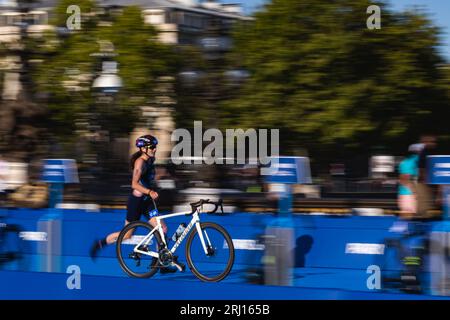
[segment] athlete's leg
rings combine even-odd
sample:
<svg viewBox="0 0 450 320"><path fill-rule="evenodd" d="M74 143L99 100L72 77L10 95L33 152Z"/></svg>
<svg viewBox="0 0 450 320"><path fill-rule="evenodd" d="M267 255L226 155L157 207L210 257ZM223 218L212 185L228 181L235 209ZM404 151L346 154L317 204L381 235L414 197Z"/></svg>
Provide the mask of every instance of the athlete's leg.
<svg viewBox="0 0 450 320"><path fill-rule="evenodd" d="M159 215L154 203L155 202L148 198L143 203L144 210L140 212L147 212L149 215L149 221L148 219L149 224L153 227L157 227L158 223L156 217ZM162 266L159 268L161 274L172 273L177 272L178 268L171 266L166 267ZM160 224L163 232L166 244L167 246L168 244L167 233L168 229L166 223L162 220L160 220ZM161 243L158 243L160 249L164 248L164 244L161 239Z"/></svg>
<svg viewBox="0 0 450 320"><path fill-rule="evenodd" d="M148 222L151 226L156 227L157 225L157 220L156 218L159 214L155 207L155 206L154 202L150 199L148 199L144 205L145 206L145 210L149 215L150 218ZM168 229L166 224L163 220L159 220L164 234L167 238L167 233Z"/></svg>
<svg viewBox="0 0 450 320"><path fill-rule="evenodd" d="M166 223L162 220L160 220L161 227L162 227L164 235L165 234L167 234L168 229ZM152 217L149 221L150 225L153 225L151 226L155 227L157 226L157 222L156 217Z"/></svg>
<svg viewBox="0 0 450 320"><path fill-rule="evenodd" d="M112 244L116 242L119 235L121 231L120 231L109 234L105 239L106 245ZM132 230L130 230L125 234L124 239L125 240L131 238L132 234L133 234ZM129 223L126 219L124 226L128 225L130 222Z"/></svg>
<svg viewBox="0 0 450 320"><path fill-rule="evenodd" d="M169 273L173 273L178 271L179 270L175 267L173 266L169 266L167 267L161 267L160 269L160 273L164 274ZM168 248L168 242L167 233L168 229L167 226L163 220L160 220L161 227L163 231L165 239L166 244L166 248ZM151 226L156 227L158 223L156 217L156 216L150 218L149 223ZM164 247L163 243L159 243L160 247ZM178 257L174 256L174 262L177 258Z"/></svg>
<svg viewBox="0 0 450 320"><path fill-rule="evenodd" d="M137 197L132 194L128 197L127 208L127 218L125 222L125 226L131 222L139 220L142 212L143 202L143 197ZM115 243L120 233L120 231L108 234L105 238L99 240L95 240L92 246L91 245L90 255L93 259L97 256L98 252L106 246ZM132 229L125 235L124 239L129 239L132 235Z"/></svg>
<svg viewBox="0 0 450 320"><path fill-rule="evenodd" d="M406 219L414 217L417 211L417 203L416 196L414 195L399 195L398 198L398 206L400 210L400 217L404 219Z"/></svg>

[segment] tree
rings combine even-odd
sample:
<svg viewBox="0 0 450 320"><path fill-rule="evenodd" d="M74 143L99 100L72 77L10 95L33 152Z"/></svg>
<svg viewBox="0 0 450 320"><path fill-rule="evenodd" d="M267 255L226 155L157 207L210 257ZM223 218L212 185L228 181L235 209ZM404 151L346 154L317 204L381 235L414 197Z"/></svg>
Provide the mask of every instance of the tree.
<svg viewBox="0 0 450 320"><path fill-rule="evenodd" d="M55 19L51 22L57 27L32 43L35 53L34 59L41 62L32 69L36 85L36 91L45 93L49 113L47 126L58 140L74 142L78 137L72 133L86 129L79 126L86 122L84 118L95 110L97 115L94 121L109 133L110 137L125 136L131 131L139 117L141 111L139 107L144 105L153 99L156 80L161 76L173 74L171 63L173 56L172 48L157 42L157 31L151 26L145 24L139 7L126 7L121 10L102 14L91 0L78 1L82 15L81 30L64 30L67 18L71 15L66 13L66 8L73 3L69 0L62 0L55 10ZM112 58L118 63L118 69L123 85L114 100L114 104L98 102L92 89L93 79L101 73L101 59L96 55L105 44L111 46L116 56Z"/></svg>
<svg viewBox="0 0 450 320"><path fill-rule="evenodd" d="M211 114L210 109L204 95L207 91L208 83L205 75L208 74L208 65L199 49L191 45L178 45L177 52L180 57L176 60L178 64L176 68L180 71L177 77L176 90L177 107L175 115L175 120L178 128L192 128L194 121L211 119Z"/></svg>
<svg viewBox="0 0 450 320"><path fill-rule="evenodd" d="M21 23L15 26L15 31L18 32L19 37L14 37L3 42L0 46L0 51L3 56L1 70L2 85L3 93L0 99L0 153L8 159L15 161L22 161L31 160L35 157L41 156L45 152L39 142L43 134L44 130L39 124L45 114L45 110L39 105L34 102L33 90L34 84L30 75L30 51L27 45L29 38L28 32L29 20L29 13L33 0L18 1L18 10L20 14Z"/></svg>
<svg viewBox="0 0 450 320"><path fill-rule="evenodd" d="M251 77L236 96L225 103L223 118L229 118L228 126L280 128L282 151L291 152L300 146L308 148L311 154L319 156L325 161L356 153L369 154L372 146L384 146L386 151L398 154L400 149L417 138L418 134L439 124L450 114L448 88L443 85L444 72L438 67L444 62L437 49L440 42L440 32L424 13L416 11L394 12L383 1L353 0L343 1L316 0L312 1L274 0L261 11L256 13L254 23L237 26L234 34L235 48L229 59L231 64L242 66L250 72ZM368 5L376 4L381 7L382 19L382 29L369 30L366 25Z"/></svg>

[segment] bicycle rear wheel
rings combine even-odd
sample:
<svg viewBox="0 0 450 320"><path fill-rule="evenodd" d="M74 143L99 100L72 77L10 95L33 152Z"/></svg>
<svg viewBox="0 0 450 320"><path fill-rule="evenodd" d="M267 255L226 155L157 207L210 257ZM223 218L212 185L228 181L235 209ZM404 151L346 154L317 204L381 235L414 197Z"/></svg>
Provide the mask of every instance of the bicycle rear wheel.
<svg viewBox="0 0 450 320"><path fill-rule="evenodd" d="M154 275L158 270L158 259L154 257L134 251L135 247L152 231L153 227L147 223L139 221L131 223L124 227L120 233L116 243L116 251L120 266L130 276L138 278L148 278ZM158 252L158 243L160 243L160 236L158 232L153 233L154 237L149 241L146 241L138 248L142 251L149 251Z"/></svg>
<svg viewBox="0 0 450 320"><path fill-rule="evenodd" d="M232 240L226 230L219 225L214 223L207 222L200 224L204 240L207 247L207 254L204 250L196 227L189 235L186 246L186 257L189 267L196 277L205 282L217 282L223 280L230 272L234 263L234 248Z"/></svg>

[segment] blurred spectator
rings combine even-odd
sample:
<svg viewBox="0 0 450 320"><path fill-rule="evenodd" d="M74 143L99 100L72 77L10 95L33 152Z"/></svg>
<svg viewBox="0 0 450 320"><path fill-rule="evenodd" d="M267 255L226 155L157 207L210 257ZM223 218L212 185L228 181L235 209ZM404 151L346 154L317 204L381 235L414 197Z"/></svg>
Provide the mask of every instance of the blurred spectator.
<svg viewBox="0 0 450 320"><path fill-rule="evenodd" d="M48 206L48 188L46 184L42 183L38 183L36 184L27 184L20 187L15 190L15 192L10 195L9 198L14 205L18 207L35 208L43 208Z"/></svg>
<svg viewBox="0 0 450 320"><path fill-rule="evenodd" d="M40 161L31 161L29 164L20 162L8 162L0 157L0 200L4 205L7 204L19 207L38 208L46 207L48 202L48 192L46 184L36 182L39 180L41 170L42 170Z"/></svg>
<svg viewBox="0 0 450 320"><path fill-rule="evenodd" d="M410 218L416 215L417 211L417 189L418 167L419 155L423 148L423 145L419 144L414 144L408 147L408 154L404 160L399 163L399 180L398 201L398 205L400 209L400 216L404 218Z"/></svg>
<svg viewBox="0 0 450 320"><path fill-rule="evenodd" d="M417 187L417 214L421 217L429 217L429 210L433 207L433 202L435 190L430 186L425 183L427 183L426 179L428 174L427 165L427 157L434 154L434 150L436 149L436 136L431 134L427 134L420 137L420 143L424 146L419 155L419 159L418 163L419 173Z"/></svg>

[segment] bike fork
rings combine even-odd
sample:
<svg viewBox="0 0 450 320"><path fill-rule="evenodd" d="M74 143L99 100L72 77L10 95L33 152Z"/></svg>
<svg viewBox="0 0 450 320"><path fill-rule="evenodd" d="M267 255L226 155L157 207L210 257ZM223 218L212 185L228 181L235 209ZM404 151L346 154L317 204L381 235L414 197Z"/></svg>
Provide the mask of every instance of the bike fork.
<svg viewBox="0 0 450 320"><path fill-rule="evenodd" d="M199 235L202 246L204 251L207 256L209 252L208 248L211 247L210 241L208 236L206 232L205 233L206 239L207 237L208 244L205 243L205 239L203 235L203 232L201 228L200 222L197 222L196 225L197 231Z"/></svg>

